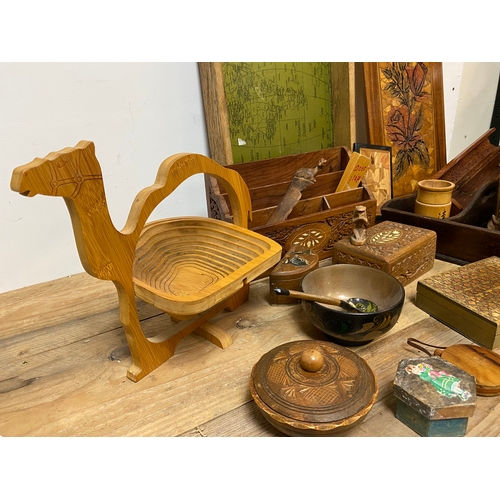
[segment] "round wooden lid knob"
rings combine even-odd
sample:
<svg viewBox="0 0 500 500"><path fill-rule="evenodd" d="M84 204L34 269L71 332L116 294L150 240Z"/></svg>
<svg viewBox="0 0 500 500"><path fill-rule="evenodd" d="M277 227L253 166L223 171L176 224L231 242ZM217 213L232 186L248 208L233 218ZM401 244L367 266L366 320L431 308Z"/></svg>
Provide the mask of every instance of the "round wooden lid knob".
<svg viewBox="0 0 500 500"><path fill-rule="evenodd" d="M314 349L307 349L303 351L303 352L300 358L300 366L305 370L309 372L317 372L323 367L324 361L323 355L318 350Z"/></svg>

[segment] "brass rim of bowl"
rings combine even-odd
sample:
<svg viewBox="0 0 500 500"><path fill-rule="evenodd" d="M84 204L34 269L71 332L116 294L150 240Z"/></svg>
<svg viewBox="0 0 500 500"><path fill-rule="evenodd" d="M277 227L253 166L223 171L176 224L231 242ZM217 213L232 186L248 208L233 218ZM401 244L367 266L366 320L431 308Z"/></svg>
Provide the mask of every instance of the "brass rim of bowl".
<svg viewBox="0 0 500 500"><path fill-rule="evenodd" d="M381 273L388 277L388 281L392 281L401 286L396 288L401 295L400 299L392 305L383 309L379 308L376 312L361 312L353 313L338 307L333 308L325 304L313 301L315 305L324 309L332 311L341 315L345 315L347 317L352 317L353 315L361 317L372 316L387 313L400 305L405 299L405 289L397 279L388 273L381 270L368 267L351 264L335 264L335 266L342 266L346 268L345 266L352 267L362 267L370 273L379 274ZM322 269L327 269L327 267L322 268L318 268L310 272L301 279L300 288L303 289L302 284L305 278L313 273ZM310 290L309 293L313 293Z"/></svg>

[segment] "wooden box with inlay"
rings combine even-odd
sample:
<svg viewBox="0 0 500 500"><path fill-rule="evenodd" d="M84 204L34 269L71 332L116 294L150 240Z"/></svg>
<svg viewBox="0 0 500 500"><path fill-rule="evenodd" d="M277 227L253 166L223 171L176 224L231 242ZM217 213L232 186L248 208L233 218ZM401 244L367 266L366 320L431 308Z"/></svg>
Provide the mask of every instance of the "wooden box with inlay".
<svg viewBox="0 0 500 500"><path fill-rule="evenodd" d="M416 296L416 306L473 341L489 349L496 349L500 347L500 257L492 256L419 281L417 285Z"/></svg>
<svg viewBox="0 0 500 500"><path fill-rule="evenodd" d="M404 287L433 268L436 248L436 235L434 231L390 221L384 221L366 229L366 242L362 245L353 245L349 236L335 243L333 247L333 263L354 264L367 266L376 268L386 272L397 278Z"/></svg>
<svg viewBox="0 0 500 500"><path fill-rule="evenodd" d="M249 382L250 391L257 406L266 420L283 433L289 436L316 437L334 436L362 422L375 403L378 395L378 384L374 373L366 361L351 350L330 342L311 340L291 342L277 346L262 356L253 367Z"/></svg>
<svg viewBox="0 0 500 500"><path fill-rule="evenodd" d="M298 304L302 300L284 295L279 295L274 292L274 288L282 288L295 291L300 291L300 284L302 279L305 275L319 266L319 260L317 255L313 252L300 246L296 246L291 248L272 271L269 277L270 295L270 304Z"/></svg>

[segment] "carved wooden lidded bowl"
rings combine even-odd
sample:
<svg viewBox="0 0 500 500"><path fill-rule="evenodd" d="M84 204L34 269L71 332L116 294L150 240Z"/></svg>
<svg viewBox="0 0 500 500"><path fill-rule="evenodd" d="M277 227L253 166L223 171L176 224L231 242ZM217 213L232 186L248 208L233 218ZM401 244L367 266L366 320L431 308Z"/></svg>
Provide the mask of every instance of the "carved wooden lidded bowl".
<svg viewBox="0 0 500 500"><path fill-rule="evenodd" d="M330 436L348 428L361 421L370 410L376 400L378 389L374 373L365 361L351 350L329 342L311 340L291 342L278 346L262 356L253 368L250 380L250 391L255 402L267 420L280 431L290 436Z"/></svg>

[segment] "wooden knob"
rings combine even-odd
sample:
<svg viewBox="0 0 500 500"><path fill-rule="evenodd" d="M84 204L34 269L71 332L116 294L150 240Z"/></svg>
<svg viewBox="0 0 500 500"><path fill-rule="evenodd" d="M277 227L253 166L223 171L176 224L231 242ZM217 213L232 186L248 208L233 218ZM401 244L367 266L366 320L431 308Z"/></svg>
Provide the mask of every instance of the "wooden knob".
<svg viewBox="0 0 500 500"><path fill-rule="evenodd" d="M317 372L322 368L324 360L323 359L323 355L318 350L314 349L306 349L302 354L300 360L300 364L303 369L310 372Z"/></svg>

